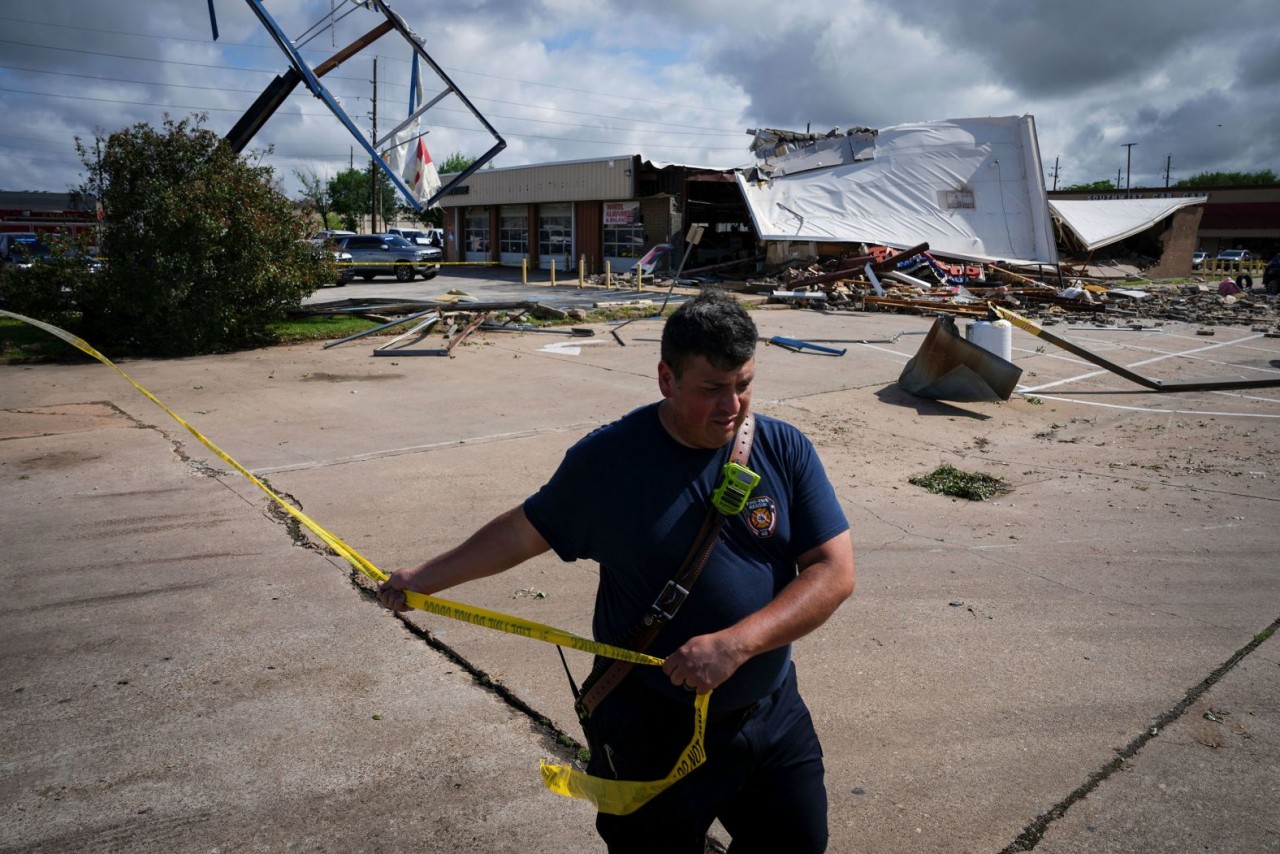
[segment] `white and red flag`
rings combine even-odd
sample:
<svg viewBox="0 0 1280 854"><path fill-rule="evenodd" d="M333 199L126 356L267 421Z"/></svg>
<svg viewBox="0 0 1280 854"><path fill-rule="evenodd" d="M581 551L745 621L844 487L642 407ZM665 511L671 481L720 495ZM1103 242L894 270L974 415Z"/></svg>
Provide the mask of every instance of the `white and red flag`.
<svg viewBox="0 0 1280 854"><path fill-rule="evenodd" d="M402 176L409 190L419 202L424 202L440 189L441 183L437 170L426 145L424 137L419 136L413 148L413 155L406 164Z"/></svg>

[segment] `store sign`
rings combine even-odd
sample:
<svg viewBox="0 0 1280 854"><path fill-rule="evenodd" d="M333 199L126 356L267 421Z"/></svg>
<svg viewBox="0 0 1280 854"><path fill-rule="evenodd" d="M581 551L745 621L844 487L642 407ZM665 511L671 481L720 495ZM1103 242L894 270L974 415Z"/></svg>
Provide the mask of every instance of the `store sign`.
<svg viewBox="0 0 1280 854"><path fill-rule="evenodd" d="M623 226L637 224L639 215L639 202L605 202L603 206L604 226Z"/></svg>

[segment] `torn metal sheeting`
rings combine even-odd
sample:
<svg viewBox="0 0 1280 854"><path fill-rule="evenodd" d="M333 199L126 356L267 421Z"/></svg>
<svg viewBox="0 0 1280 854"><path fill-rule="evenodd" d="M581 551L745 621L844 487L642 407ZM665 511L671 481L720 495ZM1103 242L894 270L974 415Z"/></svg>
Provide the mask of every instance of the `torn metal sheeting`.
<svg viewBox="0 0 1280 854"><path fill-rule="evenodd" d="M1215 391L1271 388L1280 387L1280 376L1255 380L1198 380L1179 382L1164 382L1145 377L1079 346L1048 332L1030 320L1004 308L992 305L992 310L1000 317L1009 321L1020 328L1081 358L1150 390L1163 393L1170 392Z"/></svg>
<svg viewBox="0 0 1280 854"><path fill-rule="evenodd" d="M929 399L963 402L1009 400L1023 371L1016 365L964 339L956 328L954 319L945 315L939 315L915 356L908 362L898 380L899 385L910 394Z"/></svg>

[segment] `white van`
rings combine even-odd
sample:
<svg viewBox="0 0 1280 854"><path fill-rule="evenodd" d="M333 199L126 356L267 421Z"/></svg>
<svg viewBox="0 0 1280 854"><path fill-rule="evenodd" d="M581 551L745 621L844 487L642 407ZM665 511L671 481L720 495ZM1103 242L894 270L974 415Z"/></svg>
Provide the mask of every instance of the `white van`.
<svg viewBox="0 0 1280 854"><path fill-rule="evenodd" d="M437 228L418 229L414 228L388 228L386 233L398 235L417 245L443 248L443 229Z"/></svg>

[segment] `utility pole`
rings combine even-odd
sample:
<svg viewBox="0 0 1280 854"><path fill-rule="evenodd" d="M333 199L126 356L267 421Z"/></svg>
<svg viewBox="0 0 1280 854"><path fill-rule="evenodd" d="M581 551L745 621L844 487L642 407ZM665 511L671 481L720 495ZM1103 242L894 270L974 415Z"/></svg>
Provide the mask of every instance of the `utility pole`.
<svg viewBox="0 0 1280 854"><path fill-rule="evenodd" d="M1053 181L1053 191L1057 191L1057 185L1059 174L1059 162L1060 156L1055 156L1055 162L1052 173Z"/></svg>
<svg viewBox="0 0 1280 854"><path fill-rule="evenodd" d="M1165 188L1168 189L1170 180L1171 170L1171 154L1169 154L1166 159L1165 180Z"/></svg>
<svg viewBox="0 0 1280 854"><path fill-rule="evenodd" d="M1130 169L1131 165L1131 149L1138 143L1126 143L1121 145L1127 149L1126 181L1125 186L1126 192L1126 196L1128 196L1130 191L1130 181L1131 173Z"/></svg>
<svg viewBox="0 0 1280 854"><path fill-rule="evenodd" d="M376 162L371 158L370 163L370 195L371 201L370 224L370 233L378 233L377 226L378 204L378 180ZM373 59L372 102L372 140L377 140L377 59L376 55Z"/></svg>
<svg viewBox="0 0 1280 854"><path fill-rule="evenodd" d="M1121 175L1122 173L1120 167L1117 170L1117 177L1115 180L1115 185L1117 190L1119 190L1121 186Z"/></svg>

